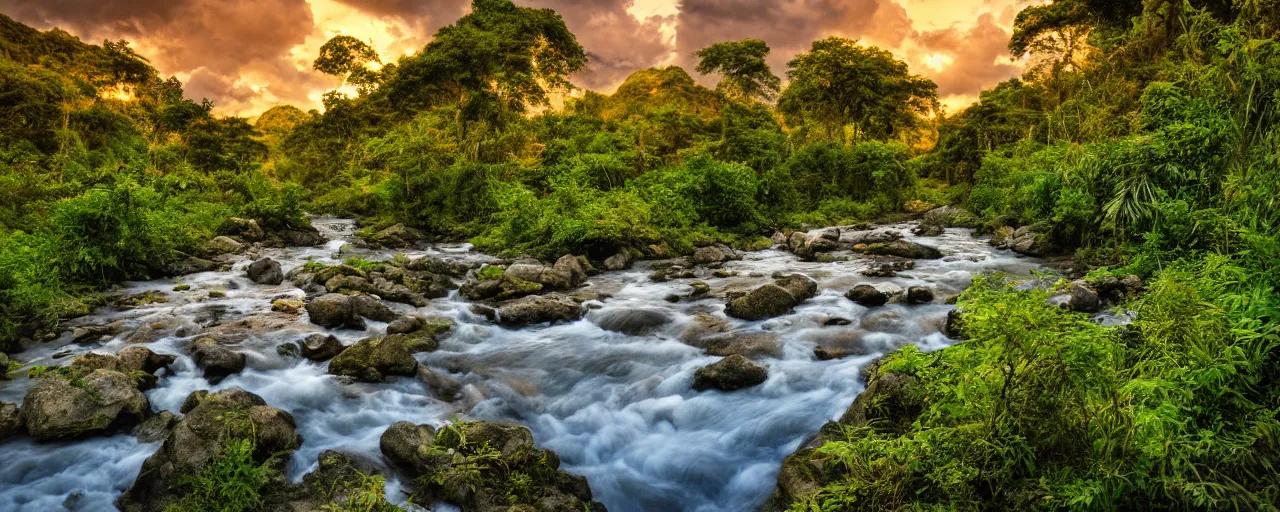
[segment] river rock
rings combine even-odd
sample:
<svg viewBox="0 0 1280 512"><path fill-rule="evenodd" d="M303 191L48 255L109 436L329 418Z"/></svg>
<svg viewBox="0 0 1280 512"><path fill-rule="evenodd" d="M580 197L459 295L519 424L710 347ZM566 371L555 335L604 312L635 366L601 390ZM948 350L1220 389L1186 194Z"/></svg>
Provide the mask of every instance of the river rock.
<svg viewBox="0 0 1280 512"><path fill-rule="evenodd" d="M943 226L935 224L930 224L922 223L912 229L912 233L918 236L927 237L936 237L944 234L945 230Z"/></svg>
<svg viewBox="0 0 1280 512"><path fill-rule="evenodd" d="M217 236L212 239L204 243L201 247L201 254L207 256L217 256L225 254L239 254L245 250L245 245L227 236Z"/></svg>
<svg viewBox="0 0 1280 512"><path fill-rule="evenodd" d="M837 250L840 233L838 229L832 228L812 233L793 232L790 236L787 243L787 248L798 257L806 261L813 260L819 254Z"/></svg>
<svg viewBox="0 0 1280 512"><path fill-rule="evenodd" d="M614 271L624 270L630 268L633 262L632 254L630 250L625 248L616 254L605 259L602 265L605 270Z"/></svg>
<svg viewBox="0 0 1280 512"><path fill-rule="evenodd" d="M672 321L672 315L665 310L655 308L617 307L611 307L590 312L589 319L605 330L636 336L648 335Z"/></svg>
<svg viewBox="0 0 1280 512"><path fill-rule="evenodd" d="M713 388L723 391L732 391L757 385L764 382L767 378L768 371L766 367L753 363L744 356L735 354L727 357L711 365L700 368L694 372L693 390L702 391Z"/></svg>
<svg viewBox="0 0 1280 512"><path fill-rule="evenodd" d="M247 275L249 279L258 284L273 285L278 285L283 282L284 276L281 270L280 264L271 258L262 258L249 265L247 269Z"/></svg>
<svg viewBox="0 0 1280 512"><path fill-rule="evenodd" d="M583 259L573 255L567 254L558 259L554 264L553 268L556 272L568 276L568 288L575 288L586 282L588 276L586 268L582 264Z"/></svg>
<svg viewBox="0 0 1280 512"><path fill-rule="evenodd" d="M176 356L156 353L146 347L140 346L130 346L122 349L116 354L120 367L127 371L138 371L153 374L161 368L167 368L176 361Z"/></svg>
<svg viewBox="0 0 1280 512"><path fill-rule="evenodd" d="M504 272L504 276L541 285L543 290L562 290L577 286L585 277L585 273L578 264L576 258L570 256L566 256L572 263L567 262L563 263L557 262L561 266L561 270L538 263L518 263L508 266ZM563 257L560 261L566 261Z"/></svg>
<svg viewBox="0 0 1280 512"><path fill-rule="evenodd" d="M590 488L585 478L559 470L559 458L554 452L538 449L529 430L520 426L478 421L453 423L436 430L426 425L415 425L405 422L394 424L385 431L380 441L381 452L388 460L414 477L433 475L439 478L418 478L419 485L412 497L415 503L448 502L466 512L534 512L605 511L604 505L593 501ZM524 492L512 496L508 474L518 472L530 477ZM485 446L496 451L496 460L474 465L475 455Z"/></svg>
<svg viewBox="0 0 1280 512"><path fill-rule="evenodd" d="M930 210L925 213L921 220L921 224L939 226L944 228L955 227L973 227L977 219L973 214L963 208L952 206L944 206Z"/></svg>
<svg viewBox="0 0 1280 512"><path fill-rule="evenodd" d="M405 266L407 270L431 273L455 277L464 277L473 266L460 262L448 260L431 256L423 256L409 261Z"/></svg>
<svg viewBox="0 0 1280 512"><path fill-rule="evenodd" d="M285 228L274 233L269 237L273 246L282 247L310 247L319 246L325 244L328 240L323 236L312 226L308 224L304 226Z"/></svg>
<svg viewBox="0 0 1280 512"><path fill-rule="evenodd" d="M896 241L902 238L901 233L897 230L885 228L881 229L855 232L850 234L848 238L851 243L856 245L859 244L867 245L888 243Z"/></svg>
<svg viewBox="0 0 1280 512"><path fill-rule="evenodd" d="M1052 239L1048 234L1049 226L1041 224L1022 226L1009 233L997 232L998 236L992 238L991 243L998 247L1011 250L1018 253L1035 257L1047 255L1055 251Z"/></svg>
<svg viewBox="0 0 1280 512"><path fill-rule="evenodd" d="M150 404L130 375L112 370L98 369L84 374L79 370L72 370L71 375L49 372L37 384L28 390L21 406L21 415L27 432L38 441L61 439L102 432L121 421L138 420L151 413Z"/></svg>
<svg viewBox="0 0 1280 512"><path fill-rule="evenodd" d="M326 328L346 328L358 330L364 330L367 326L356 309L351 297L343 294L329 293L315 299L308 303L305 308L309 316L311 322Z"/></svg>
<svg viewBox="0 0 1280 512"><path fill-rule="evenodd" d="M0 403L0 441L19 435L22 431L23 425L19 406L11 403Z"/></svg>
<svg viewBox="0 0 1280 512"><path fill-rule="evenodd" d="M777 279L774 283L764 285L729 303L726 309L727 315L746 320L761 320L787 314L797 305L816 295L818 283L804 276L794 275Z"/></svg>
<svg viewBox="0 0 1280 512"><path fill-rule="evenodd" d="M391 322L401 316L390 309L390 308L377 299L366 295L350 296L350 302L356 314L362 317L381 322Z"/></svg>
<svg viewBox="0 0 1280 512"><path fill-rule="evenodd" d="M381 337L366 338L344 349L330 361L328 370L329 374L351 377L364 382L384 382L388 376L414 376L419 364L412 354L433 351L439 347L438 342L432 334L420 331L412 334L397 334Z"/></svg>
<svg viewBox="0 0 1280 512"><path fill-rule="evenodd" d="M782 342L775 334L762 331L738 331L726 333L709 335L689 342L690 345L703 349L706 354L725 357L733 355L739 355L752 359L766 357L781 358L783 354Z"/></svg>
<svg viewBox="0 0 1280 512"><path fill-rule="evenodd" d="M233 237L249 242L256 242L263 241L267 235L256 220L243 218L231 217L224 221L216 231L218 235Z"/></svg>
<svg viewBox="0 0 1280 512"><path fill-rule="evenodd" d="M1067 285L1062 294L1049 298L1051 302L1071 311L1085 313L1096 313L1102 309L1102 304L1098 293L1092 289L1088 283L1082 280L1076 280Z"/></svg>
<svg viewBox="0 0 1280 512"><path fill-rule="evenodd" d="M219 344L214 337L205 337L195 341L192 350L193 360L196 366L203 370L203 376L211 383L216 384L228 376L239 373L245 369L247 361L246 355L228 348Z"/></svg>
<svg viewBox="0 0 1280 512"><path fill-rule="evenodd" d="M250 442L253 449L251 456L256 464L269 463L280 475L288 461L287 455L301 444L293 417L287 412L268 406L261 397L238 388L231 388L211 394L206 391L197 391L188 397L183 407L184 415L158 450L143 463L137 482L120 496L116 505L124 512L163 512L178 504L186 494L183 480L199 474L234 442L245 440ZM283 485L284 481L274 481L263 488L268 490Z"/></svg>
<svg viewBox="0 0 1280 512"><path fill-rule="evenodd" d="M688 260L695 265L704 265L742 259L732 248L720 243L710 245L697 248L692 256Z"/></svg>
<svg viewBox="0 0 1280 512"><path fill-rule="evenodd" d="M866 277L889 278L897 276L899 272L910 270L915 268L915 264L914 260L892 256L880 256L872 259L869 263L869 267L861 272Z"/></svg>
<svg viewBox="0 0 1280 512"><path fill-rule="evenodd" d="M891 242L871 244L866 250L867 254L878 255L887 255L910 259L940 259L944 255L936 248L905 240L896 240Z"/></svg>
<svg viewBox="0 0 1280 512"><path fill-rule="evenodd" d="M890 297L885 293L881 291L874 286L869 284L859 284L845 294L846 298L856 303L865 307L877 307L888 303Z"/></svg>
<svg viewBox="0 0 1280 512"><path fill-rule="evenodd" d="M1128 275L1123 277L1111 276L1104 276L1087 284L1097 292L1101 300L1111 304L1117 304L1127 299L1134 298L1143 292L1143 282L1137 275Z"/></svg>
<svg viewBox="0 0 1280 512"><path fill-rule="evenodd" d="M922 304L932 302L934 299L934 292L932 288L923 286L909 286L906 291L906 302L909 304Z"/></svg>
<svg viewBox="0 0 1280 512"><path fill-rule="evenodd" d="M417 229L408 227L401 223L393 225L364 238L368 241L386 248L403 248L411 246L422 241L426 238L424 233Z"/></svg>
<svg viewBox="0 0 1280 512"><path fill-rule="evenodd" d="M578 303L566 297L554 294L543 296L530 296L501 303L496 310L496 318L499 324L511 326L535 324L548 322L567 321L574 321L582 318L583 314L581 307Z"/></svg>
<svg viewBox="0 0 1280 512"><path fill-rule="evenodd" d="M299 343L299 354L303 357L310 360L319 362L328 360L333 358L343 351L344 347L336 336L316 333L308 336Z"/></svg>

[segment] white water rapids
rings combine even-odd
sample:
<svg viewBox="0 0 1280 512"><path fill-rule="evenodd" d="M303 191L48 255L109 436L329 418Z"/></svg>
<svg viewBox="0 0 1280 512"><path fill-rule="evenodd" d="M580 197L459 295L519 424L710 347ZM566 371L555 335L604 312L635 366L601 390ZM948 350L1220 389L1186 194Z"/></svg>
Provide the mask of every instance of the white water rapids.
<svg viewBox="0 0 1280 512"><path fill-rule="evenodd" d="M379 459L378 439L387 426L401 420L442 425L456 416L522 423L530 427L539 446L559 452L565 470L587 476L594 495L614 512L655 511L734 512L758 509L772 491L781 461L824 423L839 416L862 389L858 370L881 354L910 343L931 351L953 343L939 332L950 306L939 302L917 306L890 305L868 310L842 296L860 282L933 286L940 298L960 293L976 273L992 269L1025 276L1038 262L993 248L961 229L950 229L940 238L916 238L905 225L893 225L908 239L941 248L945 259L916 261L916 268L889 279L864 278L865 260L826 263L802 262L788 252L767 249L723 266L738 275L716 279L708 268L696 272L714 290L706 299L668 303L667 295L689 293L691 278L652 283L648 264L592 277L589 285L611 295L579 322L506 329L469 312L470 303L453 294L421 308L389 303L397 311L449 316L459 324L435 352L417 355L431 372L460 384L461 399L441 400L422 379L402 378L383 384L342 384L326 373L326 364L277 355L276 346L323 330L306 319L271 312L271 299L304 294L287 282L278 286L256 285L244 276L250 258L244 255L230 272L209 272L172 279L126 283L122 292L163 291L170 300L123 311L108 308L74 321L72 325L98 325L120 320L130 326L175 320L191 327L184 337L166 336L146 345L156 352L179 356L172 370L147 395L154 409L176 412L191 391L239 386L294 415L304 442L288 464L294 480L313 469L322 450L335 449ZM23 435L0 443L0 510L114 510L113 500L136 479L142 463L160 444L141 444L125 431L113 435L38 444ZM782 359L765 358L769 379L761 385L733 392L691 390L693 371L720 359L676 340L699 312L728 320L734 330L765 330L778 334L785 345ZM254 331L235 348L249 354L249 369L212 386L200 376L186 350L201 327L256 318L285 323ZM748 290L769 281L773 272L802 273L818 281L820 292L788 315L756 323L725 317L723 291ZM395 251L361 251L337 255L354 228L349 220L317 219L316 226L332 241L324 247L262 250L288 270L309 260L332 263L353 254L372 260L390 258ZM90 350L112 353L126 346L127 333L84 345L71 344L69 332L54 342L36 344L14 358L33 364L66 363L68 355ZM639 312L666 316L670 321L647 336L634 336L603 330L593 320ZM871 354L819 362L812 352L818 343L863 345ZM429 251L407 251L410 257L427 254L470 261L490 260L461 246L439 246ZM31 380L20 376L0 384L1 402L20 403ZM370 322L367 332L332 330L346 345L384 330L385 324ZM402 503L401 482L388 477L388 496ZM833 316L852 321L849 325L823 326ZM227 290L224 298L207 298L208 289ZM177 283L190 284L191 291L172 292Z"/></svg>

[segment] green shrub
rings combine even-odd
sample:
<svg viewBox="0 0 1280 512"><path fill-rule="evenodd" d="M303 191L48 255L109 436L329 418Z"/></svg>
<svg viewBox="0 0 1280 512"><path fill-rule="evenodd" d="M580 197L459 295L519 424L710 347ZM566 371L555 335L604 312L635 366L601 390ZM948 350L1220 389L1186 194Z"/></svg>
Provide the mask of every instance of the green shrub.
<svg viewBox="0 0 1280 512"><path fill-rule="evenodd" d="M274 472L269 462L259 463L253 458L254 444L251 439L235 439L227 443L223 451L216 456L195 475L186 476L179 479L178 486L183 489L183 500L166 508L166 512L243 512L262 509L262 491Z"/></svg>

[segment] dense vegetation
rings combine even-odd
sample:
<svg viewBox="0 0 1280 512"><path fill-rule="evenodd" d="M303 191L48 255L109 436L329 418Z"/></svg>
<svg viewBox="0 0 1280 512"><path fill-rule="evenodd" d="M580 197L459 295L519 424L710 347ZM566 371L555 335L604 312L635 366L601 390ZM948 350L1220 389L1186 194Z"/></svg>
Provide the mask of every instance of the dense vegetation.
<svg viewBox="0 0 1280 512"><path fill-rule="evenodd" d="M0 341L31 335L86 306L85 292L125 279L159 274L232 216L252 217L269 226L305 224L302 212L355 216L371 231L402 222L441 239L470 240L485 251L552 257L571 252L601 258L628 249L654 256L690 252L696 243L714 239L754 248L776 229L878 219L901 212L907 200L964 206L992 233L1030 225L1049 247L1095 269L1093 276L1139 274L1149 291L1127 305L1138 318L1130 327L1102 327L1046 304L1043 292L1021 290L996 277L983 279L961 298L967 341L933 355L904 349L875 370L917 377L920 413L905 430L863 427L817 451L839 477L796 509L1275 509L1280 493L1275 475L1280 459L1280 338L1277 329L1280 198L1280 4L1273 0L1059 0L1025 9L1018 17L1009 50L1032 61L1026 74L982 93L980 102L952 116L938 117L937 87L883 50L836 37L818 41L788 64L786 84L764 63L770 48L758 39L719 43L697 52L697 71L722 77L715 90L700 86L679 66L637 71L611 95L571 89L570 76L585 66L587 54L554 11L517 7L508 0L475 0L471 13L439 31L422 51L388 63L358 39L337 36L323 47L314 67L355 87L355 96L330 91L321 114L281 105L250 122L210 115L211 104L186 100L176 79L163 79L123 41L88 46L62 31L39 32L0 16Z"/></svg>
<svg viewBox="0 0 1280 512"><path fill-rule="evenodd" d="M1050 243L1097 267L1094 278L1135 273L1147 278L1147 293L1124 304L1137 318L1131 326L1102 327L1047 303L1048 292L1022 290L996 276L981 280L959 301L965 342L932 355L907 348L884 359L869 378L895 374L906 387L898 420L848 428L844 439L827 443L813 456L837 475L825 489L793 506L793 510L998 510L1069 509L1276 510L1280 500L1280 381L1280 334L1277 330L1277 194L1280 147L1277 106L1280 101L1280 7L1274 2L1100 2L1065 0L1026 9L1020 14L1010 49L1016 54L1031 51L1035 64L1025 76L984 92L981 102L941 123L938 147L918 160L921 177L951 183L945 194L978 214L991 227L1034 224Z"/></svg>

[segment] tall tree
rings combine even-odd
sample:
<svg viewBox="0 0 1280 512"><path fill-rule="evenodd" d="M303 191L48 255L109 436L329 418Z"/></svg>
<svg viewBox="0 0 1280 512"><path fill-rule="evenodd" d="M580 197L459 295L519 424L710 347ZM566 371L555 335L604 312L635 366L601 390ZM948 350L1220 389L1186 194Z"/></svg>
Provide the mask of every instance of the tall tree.
<svg viewBox="0 0 1280 512"><path fill-rule="evenodd" d="M377 87L379 75L367 67L370 62L382 63L376 51L366 43L351 36L339 35L332 38L321 47L319 55L313 64L313 68L321 72L343 78L345 82L356 86L361 94L367 94Z"/></svg>
<svg viewBox="0 0 1280 512"><path fill-rule="evenodd" d="M442 96L454 98L468 119L504 119L506 115L522 113L529 107L549 104L549 91L573 88L567 77L583 68L587 61L586 52L566 26L562 17L551 9L517 7L509 0L473 0L471 13L461 18L453 25L441 28L420 54L402 61L389 91L390 99L402 108L413 108L414 104L430 103Z"/></svg>
<svg viewBox="0 0 1280 512"><path fill-rule="evenodd" d="M796 127L812 123L822 127L830 139L844 140L844 127L852 127L852 140L873 139L887 139L905 134L920 127L925 116L938 111L937 84L926 78L911 74L905 62L895 59L891 53L878 48L861 46L854 40L837 37L830 37L813 43L810 51L796 56L788 65L790 84L779 99L779 108L787 117L788 123Z"/></svg>
<svg viewBox="0 0 1280 512"><path fill-rule="evenodd" d="M723 76L716 89L729 96L745 100L761 99L768 101L776 97L781 85L779 77L773 74L765 59L771 50L765 42L757 39L742 39L744 40L717 43L697 51L694 55L700 60L695 70L702 75L717 73Z"/></svg>

